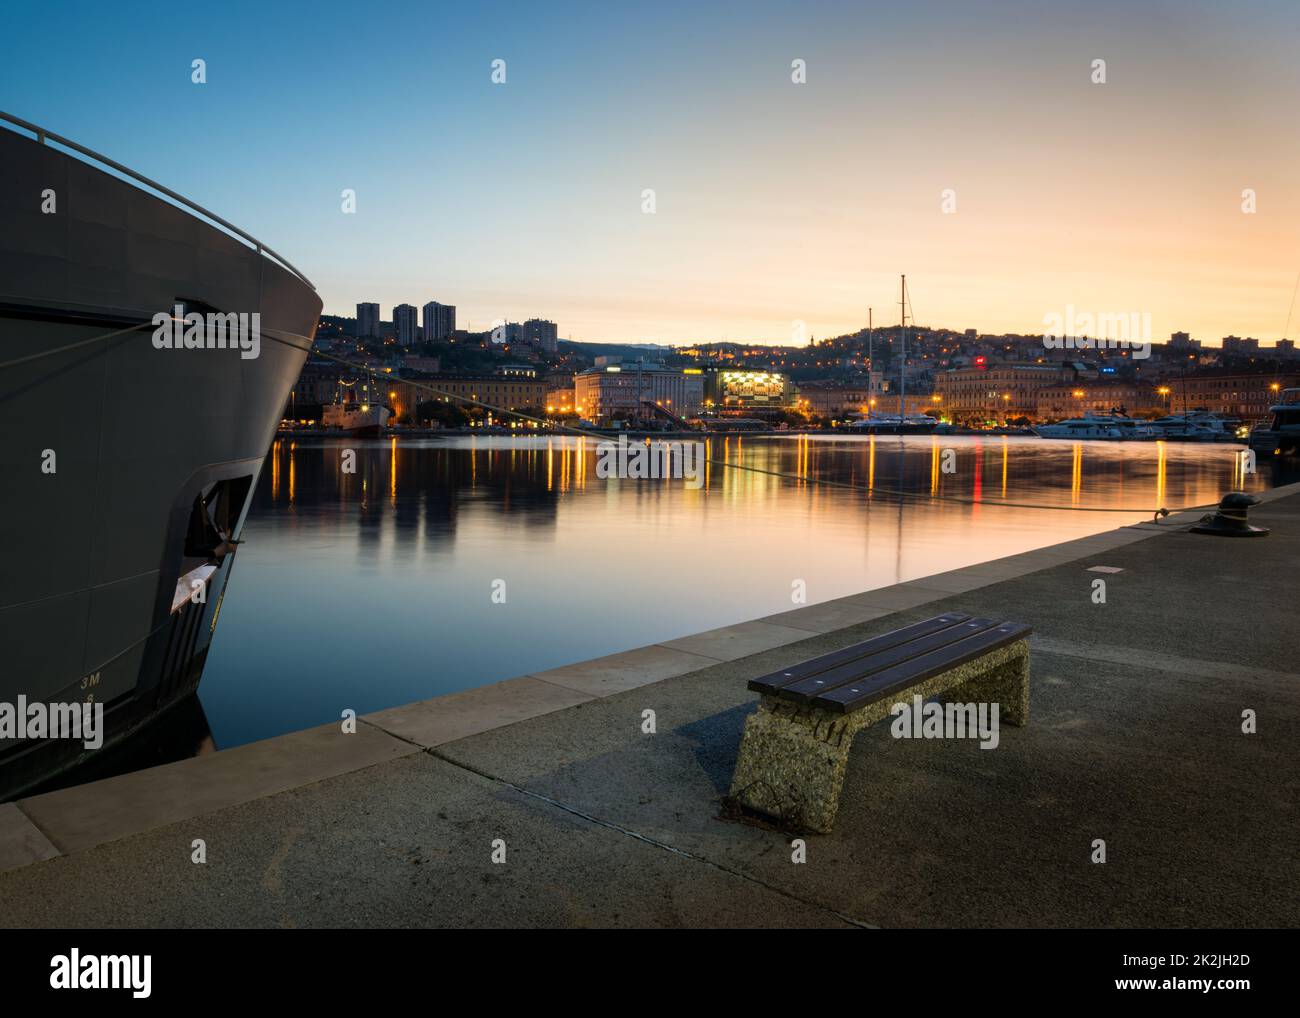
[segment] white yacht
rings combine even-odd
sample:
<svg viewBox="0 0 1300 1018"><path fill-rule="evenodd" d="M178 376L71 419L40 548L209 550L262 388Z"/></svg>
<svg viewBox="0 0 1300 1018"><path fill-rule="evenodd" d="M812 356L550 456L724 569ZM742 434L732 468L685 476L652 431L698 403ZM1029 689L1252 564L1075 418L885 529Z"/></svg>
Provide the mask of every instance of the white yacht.
<svg viewBox="0 0 1300 1018"><path fill-rule="evenodd" d="M1195 410L1182 414L1162 417L1149 422L1150 426L1156 430L1159 437L1171 440L1197 441L1206 442L1235 440L1241 422L1223 417L1205 410Z"/></svg>
<svg viewBox="0 0 1300 1018"><path fill-rule="evenodd" d="M871 434L905 435L910 434L931 434L941 423L935 418L923 415L891 416L879 416L871 415L855 421L848 426L849 430Z"/></svg>
<svg viewBox="0 0 1300 1018"><path fill-rule="evenodd" d="M1087 413L1081 417L1064 420L1056 423L1034 427L1033 432L1040 437L1054 439L1134 441L1153 440L1161 436L1149 423L1118 413L1097 414Z"/></svg>

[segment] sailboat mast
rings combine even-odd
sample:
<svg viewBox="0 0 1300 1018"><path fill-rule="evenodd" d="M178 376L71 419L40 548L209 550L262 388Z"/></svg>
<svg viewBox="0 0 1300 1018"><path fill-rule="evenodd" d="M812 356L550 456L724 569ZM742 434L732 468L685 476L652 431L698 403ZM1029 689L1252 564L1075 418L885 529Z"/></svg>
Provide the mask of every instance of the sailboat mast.
<svg viewBox="0 0 1300 1018"><path fill-rule="evenodd" d="M868 375L868 393L869 401L874 395L872 387L872 375L874 371L873 346L873 308L869 307L869 322Z"/></svg>
<svg viewBox="0 0 1300 1018"><path fill-rule="evenodd" d="M873 308L869 307L868 311L869 315L869 324L868 328L869 336L869 345L868 354L869 370L874 368L873 353L873 338L874 334L873 323Z"/></svg>
<svg viewBox="0 0 1300 1018"><path fill-rule="evenodd" d="M905 418L905 382L906 360L906 286L904 273L901 277L900 286L900 325L901 339L900 382L899 413L900 424Z"/></svg>

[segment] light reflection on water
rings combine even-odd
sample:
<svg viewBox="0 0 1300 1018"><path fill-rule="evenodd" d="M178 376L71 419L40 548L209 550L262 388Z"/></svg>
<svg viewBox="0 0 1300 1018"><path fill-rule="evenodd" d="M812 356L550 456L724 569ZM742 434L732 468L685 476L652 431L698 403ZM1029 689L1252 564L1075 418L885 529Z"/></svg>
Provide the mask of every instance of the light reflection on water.
<svg viewBox="0 0 1300 1018"><path fill-rule="evenodd" d="M1149 519L1154 509L1215 502L1228 489L1258 490L1288 481L1271 460L1243 478L1236 446L1165 443L1072 443L1013 437L856 437L791 435L712 439L704 486L694 491L681 480L606 480L595 475L596 440L564 437L457 437L403 440L280 438L263 470L199 692L219 748L338 719L344 707L362 713L791 609L792 583L803 580L810 604ZM1125 507L1132 513L1007 508L997 500L1080 508ZM356 474L343 473L341 452L356 449ZM492 602L493 581L505 581L505 604ZM771 473L732 469L719 464L741 464Z"/></svg>

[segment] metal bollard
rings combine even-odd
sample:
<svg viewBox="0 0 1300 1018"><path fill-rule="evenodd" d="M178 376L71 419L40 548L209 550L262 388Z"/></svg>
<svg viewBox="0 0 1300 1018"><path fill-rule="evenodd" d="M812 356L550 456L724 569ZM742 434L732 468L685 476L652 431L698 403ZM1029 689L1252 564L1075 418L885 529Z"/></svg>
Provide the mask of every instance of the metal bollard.
<svg viewBox="0 0 1300 1018"><path fill-rule="evenodd" d="M1204 517L1201 522L1189 528L1194 533L1233 537L1260 537L1270 534L1270 529L1250 525L1247 518L1249 507L1259 504L1259 499L1252 495L1242 492L1229 492L1223 496L1214 515Z"/></svg>

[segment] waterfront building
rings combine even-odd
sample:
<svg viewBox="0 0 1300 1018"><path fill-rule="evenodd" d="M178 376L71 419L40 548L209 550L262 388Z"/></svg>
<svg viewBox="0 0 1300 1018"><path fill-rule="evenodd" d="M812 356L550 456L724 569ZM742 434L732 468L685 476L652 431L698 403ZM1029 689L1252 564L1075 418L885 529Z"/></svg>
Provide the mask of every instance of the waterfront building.
<svg viewBox="0 0 1300 1018"><path fill-rule="evenodd" d="M935 394L946 418L958 424L980 425L1023 417L1034 418L1037 412L1036 394L1038 390L1073 379L1076 373L1070 365L987 362L984 357L976 357L974 365L941 371L935 377Z"/></svg>
<svg viewBox="0 0 1300 1018"><path fill-rule="evenodd" d="M708 367L703 369L704 408L712 413L746 416L770 416L781 410L792 408L795 403L795 390L788 377L782 372L736 368Z"/></svg>
<svg viewBox="0 0 1300 1018"><path fill-rule="evenodd" d="M421 403L439 400L455 403L468 410L472 410L472 404L459 403L460 400L469 400L508 410L535 410L545 405L546 387L544 382L534 377L499 376L435 376L421 379L417 385L406 382L397 384L398 400L412 407Z"/></svg>
<svg viewBox="0 0 1300 1018"><path fill-rule="evenodd" d="M286 415L295 419L299 416L299 410L330 402L334 399L343 369L337 363L330 361L315 361L309 359L304 365L291 391Z"/></svg>
<svg viewBox="0 0 1300 1018"><path fill-rule="evenodd" d="M699 414L704 398L704 379L698 369L679 370L666 368L659 362L617 362L618 358L603 358L602 364L574 375L574 398L577 411L582 418L603 426L612 420L645 419L653 415L655 405L679 417L688 418Z"/></svg>
<svg viewBox="0 0 1300 1018"><path fill-rule="evenodd" d="M1165 407L1162 393L1155 387L1146 383L1121 383L1079 382L1044 387L1035 392L1036 408L1032 415L1039 422L1054 421L1082 416L1086 413L1104 413L1118 409L1132 416L1156 411L1163 412Z"/></svg>
<svg viewBox="0 0 1300 1018"><path fill-rule="evenodd" d="M797 387L796 405L802 412L824 418L836 418L869 412L872 394L867 385L847 385L828 382L800 383Z"/></svg>
<svg viewBox="0 0 1300 1018"><path fill-rule="evenodd" d="M950 420L942 403L942 396L937 393L909 393L904 397L902 413L904 417L916 417L924 415L934 416L942 420ZM878 416L896 416L899 412L899 399L897 393L873 395L869 408L870 412Z"/></svg>
<svg viewBox="0 0 1300 1018"><path fill-rule="evenodd" d="M1292 371L1280 373L1244 373L1208 372L1167 379L1160 388L1167 390L1161 394L1171 413L1183 413L1197 408L1248 421L1266 418L1269 407L1283 389L1300 386L1300 373Z"/></svg>
<svg viewBox="0 0 1300 1018"><path fill-rule="evenodd" d="M558 414L574 412L576 406L575 389L571 386L558 388L548 389L546 395L546 412Z"/></svg>

